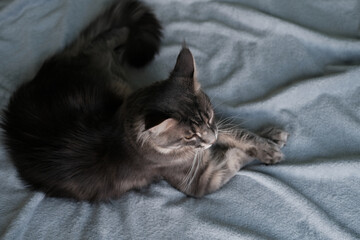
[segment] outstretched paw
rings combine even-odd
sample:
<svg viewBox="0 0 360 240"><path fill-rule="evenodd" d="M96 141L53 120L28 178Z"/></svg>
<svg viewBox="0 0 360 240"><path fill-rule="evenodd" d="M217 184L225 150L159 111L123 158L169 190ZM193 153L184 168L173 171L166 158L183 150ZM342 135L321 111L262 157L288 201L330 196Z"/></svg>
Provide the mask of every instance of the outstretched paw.
<svg viewBox="0 0 360 240"><path fill-rule="evenodd" d="M260 136L269 139L279 146L281 148L285 146L289 135L289 133L281 129L273 127L269 127L271 128L267 128L260 133Z"/></svg>
<svg viewBox="0 0 360 240"><path fill-rule="evenodd" d="M283 160L284 159L284 155L281 151L280 149L280 145L279 145L268 139L264 139L264 143L259 146L259 150L258 157L260 161L266 164L274 164L279 162Z"/></svg>

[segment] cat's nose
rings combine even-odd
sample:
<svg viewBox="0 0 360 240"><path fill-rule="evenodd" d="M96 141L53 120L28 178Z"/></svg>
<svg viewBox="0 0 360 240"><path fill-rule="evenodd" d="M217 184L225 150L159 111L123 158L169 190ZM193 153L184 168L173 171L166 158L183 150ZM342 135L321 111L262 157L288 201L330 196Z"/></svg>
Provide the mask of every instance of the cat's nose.
<svg viewBox="0 0 360 240"><path fill-rule="evenodd" d="M213 130L209 129L208 129L202 132L202 140L205 144L209 144L211 145L215 143L216 141L216 137L217 139L215 132Z"/></svg>

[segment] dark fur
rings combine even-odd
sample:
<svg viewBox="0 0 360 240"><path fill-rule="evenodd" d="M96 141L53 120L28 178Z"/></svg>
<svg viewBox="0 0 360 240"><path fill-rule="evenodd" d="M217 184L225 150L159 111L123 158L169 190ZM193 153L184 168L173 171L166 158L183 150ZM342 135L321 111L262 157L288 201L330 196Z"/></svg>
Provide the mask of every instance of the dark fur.
<svg viewBox="0 0 360 240"><path fill-rule="evenodd" d="M191 196L200 196L214 191L227 182L244 164L256 158L266 163L274 163L282 159L280 148L286 142L287 133L272 128L263 135L271 140L260 137L242 130L225 130L216 122L209 98L202 92L196 79L195 64L190 50L185 47L181 50L173 71L167 80L158 82L148 87L132 92L121 75L120 66L123 60L136 67L142 66L150 61L158 51L161 33L161 26L149 9L136 1L119 1L95 21L71 44L65 50L53 57L44 64L34 79L24 84L14 93L4 114L2 126L5 134L5 143L20 176L30 188L44 192L49 196L74 198L78 200L99 201L118 197L126 191L147 185L155 179L164 178L177 189Z"/></svg>
<svg viewBox="0 0 360 240"><path fill-rule="evenodd" d="M159 50L161 31L159 22L148 8L136 1L119 1L92 23L71 45L44 64L34 79L21 86L13 95L3 118L2 126L5 131L5 143L9 148L11 157L17 168L21 177L32 189L44 191L50 196L73 197L92 200L105 199L119 194L114 192L114 186L118 175L127 175L132 163L126 151L122 151L123 139L123 126L118 122L123 117L117 115L124 101L125 96L117 94L110 84L112 74L105 68L109 57L116 61L121 58L130 64L137 67L142 66L149 62ZM97 44L96 38L100 38L114 29L122 29L124 26L129 30L127 40L120 46L115 46L113 55L108 52L98 52L89 45ZM82 190L75 182L80 182L85 186ZM102 48L103 43L99 42L101 46L96 48Z"/></svg>

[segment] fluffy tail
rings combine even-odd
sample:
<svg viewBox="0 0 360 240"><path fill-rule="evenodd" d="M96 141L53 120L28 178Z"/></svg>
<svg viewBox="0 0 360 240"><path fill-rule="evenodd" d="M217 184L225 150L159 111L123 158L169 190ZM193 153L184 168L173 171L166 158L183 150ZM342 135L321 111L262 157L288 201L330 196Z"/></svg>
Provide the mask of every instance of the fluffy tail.
<svg viewBox="0 0 360 240"><path fill-rule="evenodd" d="M155 16L149 8L137 0L118 0L109 8L90 24L70 46L64 51L73 55L78 55L83 50L97 37L112 30L120 29L125 27L129 30L129 34L124 46L117 46L121 48L123 60L132 66L137 67L142 67L151 61L158 52L159 50L162 33L161 32L161 25Z"/></svg>

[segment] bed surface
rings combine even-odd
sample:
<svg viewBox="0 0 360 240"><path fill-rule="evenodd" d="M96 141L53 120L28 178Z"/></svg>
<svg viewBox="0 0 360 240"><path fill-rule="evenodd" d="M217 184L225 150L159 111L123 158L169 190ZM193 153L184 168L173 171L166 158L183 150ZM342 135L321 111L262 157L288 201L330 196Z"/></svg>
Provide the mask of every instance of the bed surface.
<svg viewBox="0 0 360 240"><path fill-rule="evenodd" d="M184 39L196 58L199 80L213 102L219 115L233 118L245 128L255 130L268 125L278 125L292 134L284 151L287 160L273 166L266 166L256 162L242 170L220 190L201 199L189 198L162 181L139 191L131 191L118 200L107 203L93 205L60 199L45 198L43 194L27 191L17 177L16 172L4 150L0 144L0 239L234 239L360 239L360 0L333 0L327 1L247 0L208 1L202 0L147 0L164 25L164 39L161 51L153 63L139 72L127 69L134 87L139 87L167 77L174 64ZM0 2L0 108L4 107L16 87L33 76L44 60L68 42L111 1L90 0L7 0Z"/></svg>

